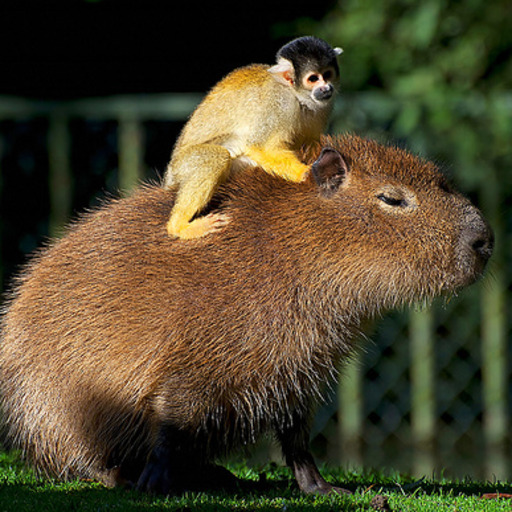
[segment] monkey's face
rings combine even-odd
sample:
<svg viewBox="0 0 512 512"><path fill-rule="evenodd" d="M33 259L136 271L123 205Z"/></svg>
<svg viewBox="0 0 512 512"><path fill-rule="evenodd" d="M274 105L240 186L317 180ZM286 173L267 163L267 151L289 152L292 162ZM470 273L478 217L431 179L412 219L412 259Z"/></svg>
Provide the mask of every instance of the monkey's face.
<svg viewBox="0 0 512 512"><path fill-rule="evenodd" d="M277 81L289 87L297 97L300 103L308 109L312 111L316 111L323 110L331 105L335 90L335 85L339 77L338 68L335 60L331 60L325 64L303 58L297 59L295 63L285 58L280 57L277 64L268 69Z"/></svg>
<svg viewBox="0 0 512 512"><path fill-rule="evenodd" d="M314 70L305 72L302 77L300 86L306 91L313 100L322 103L331 100L335 90L334 88L333 81L338 77L334 68L329 67L320 71Z"/></svg>

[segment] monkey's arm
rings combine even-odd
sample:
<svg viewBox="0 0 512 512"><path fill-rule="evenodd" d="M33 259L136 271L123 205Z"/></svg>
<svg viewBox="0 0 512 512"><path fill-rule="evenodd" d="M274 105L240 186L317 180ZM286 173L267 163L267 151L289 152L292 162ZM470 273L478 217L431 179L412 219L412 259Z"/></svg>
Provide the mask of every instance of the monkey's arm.
<svg viewBox="0 0 512 512"><path fill-rule="evenodd" d="M268 172L276 175L290 181L297 182L303 181L308 170L308 166L301 162L293 151L283 148L259 148L251 145L243 153Z"/></svg>

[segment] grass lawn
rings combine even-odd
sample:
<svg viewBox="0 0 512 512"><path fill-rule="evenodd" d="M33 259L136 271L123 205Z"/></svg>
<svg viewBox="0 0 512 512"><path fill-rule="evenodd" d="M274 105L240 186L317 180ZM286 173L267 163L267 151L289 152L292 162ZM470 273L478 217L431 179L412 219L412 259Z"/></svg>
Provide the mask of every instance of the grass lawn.
<svg viewBox="0 0 512 512"><path fill-rule="evenodd" d="M470 481L416 481L400 475L385 475L374 472L344 472L337 470L328 470L324 473L328 479L353 490L354 494L350 496L305 496L298 491L290 474L286 468L268 466L258 472L244 467L230 467L241 479L256 480L260 475L267 480L269 489L261 492L228 494L224 493L191 493L178 497L167 497L153 496L121 489L108 489L96 483L76 481L63 483L37 477L31 470L25 468L15 456L0 452L0 512L88 511L92 512L115 511L174 511L178 512L201 511L270 511L282 510L287 512L312 510L325 511L372 511L377 510L404 511L430 511L435 512L512 511L512 498L504 497L499 494L512 494L512 485L500 483L482 483Z"/></svg>

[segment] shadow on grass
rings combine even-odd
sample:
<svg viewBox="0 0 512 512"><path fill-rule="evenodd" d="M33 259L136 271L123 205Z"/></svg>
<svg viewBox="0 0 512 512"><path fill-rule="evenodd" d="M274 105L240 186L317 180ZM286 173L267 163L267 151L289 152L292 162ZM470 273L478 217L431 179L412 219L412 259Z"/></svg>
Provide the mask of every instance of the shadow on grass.
<svg viewBox="0 0 512 512"><path fill-rule="evenodd" d="M435 482L424 480L416 481L396 475L391 477L378 472L344 472L339 470L323 471L329 481L352 491L353 496L307 496L300 493L288 470L270 465L263 471L256 473L249 469L235 471L243 480L243 488L235 492L191 492L178 496L167 497L150 495L127 489L109 489L97 483L74 481L65 483L40 478L24 466L15 455L0 454L0 512L57 512L70 511L91 512L114 511L149 511L162 510L179 512L200 511L230 511L243 510L272 511L285 509L289 512L315 510L322 512L333 511L372 511L371 499L380 493L392 499L404 499L413 504L425 496L449 497L457 496L481 498L485 495L512 494L512 485L504 483L478 482L467 480L456 482ZM260 482L249 479L254 478L260 475Z"/></svg>
<svg viewBox="0 0 512 512"><path fill-rule="evenodd" d="M112 511L149 511L162 510L179 512L200 511L224 511L245 510L272 511L284 509L291 511L305 511L313 509L322 512L354 510L350 497L325 497L305 496L296 490L291 490L287 482L276 484L271 492L230 493L216 492L186 493L181 496L160 497L121 489L109 489L91 484L77 484L72 488L66 488L64 484L53 486L37 486L18 484L0 486L0 511L17 512L49 512L78 511L89 512Z"/></svg>
<svg viewBox="0 0 512 512"><path fill-rule="evenodd" d="M381 493L390 496L397 495L414 499L424 495L480 497L485 494L496 493L512 493L512 486L475 483L441 484L429 483L397 485L383 485L367 482L345 486L357 492L353 496L329 497L303 496L290 481L273 482L265 491L229 493L216 492L206 493L187 493L181 496L162 497L149 495L130 490L116 489L108 489L96 484L73 482L66 484L41 483L37 484L8 484L0 485L0 511L17 512L43 512L81 511L85 512L116 511L134 511L165 510L178 512L201 511L217 511L252 510L267 511L285 508L289 511L317 510L321 512L334 511L374 510L370 503L370 498Z"/></svg>

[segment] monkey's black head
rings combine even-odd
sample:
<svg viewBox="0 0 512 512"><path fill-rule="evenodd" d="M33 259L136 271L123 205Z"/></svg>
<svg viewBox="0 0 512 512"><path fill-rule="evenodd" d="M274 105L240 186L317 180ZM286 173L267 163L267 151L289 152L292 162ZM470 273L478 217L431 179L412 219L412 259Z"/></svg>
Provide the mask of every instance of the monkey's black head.
<svg viewBox="0 0 512 512"><path fill-rule="evenodd" d="M337 57L342 51L338 48L334 49L326 42L321 39L311 36L305 36L293 40L282 47L276 55L276 59L284 58L292 62L295 71L296 77L301 77L308 71L325 69L323 68L331 67L335 70L336 78L339 77L339 70Z"/></svg>

